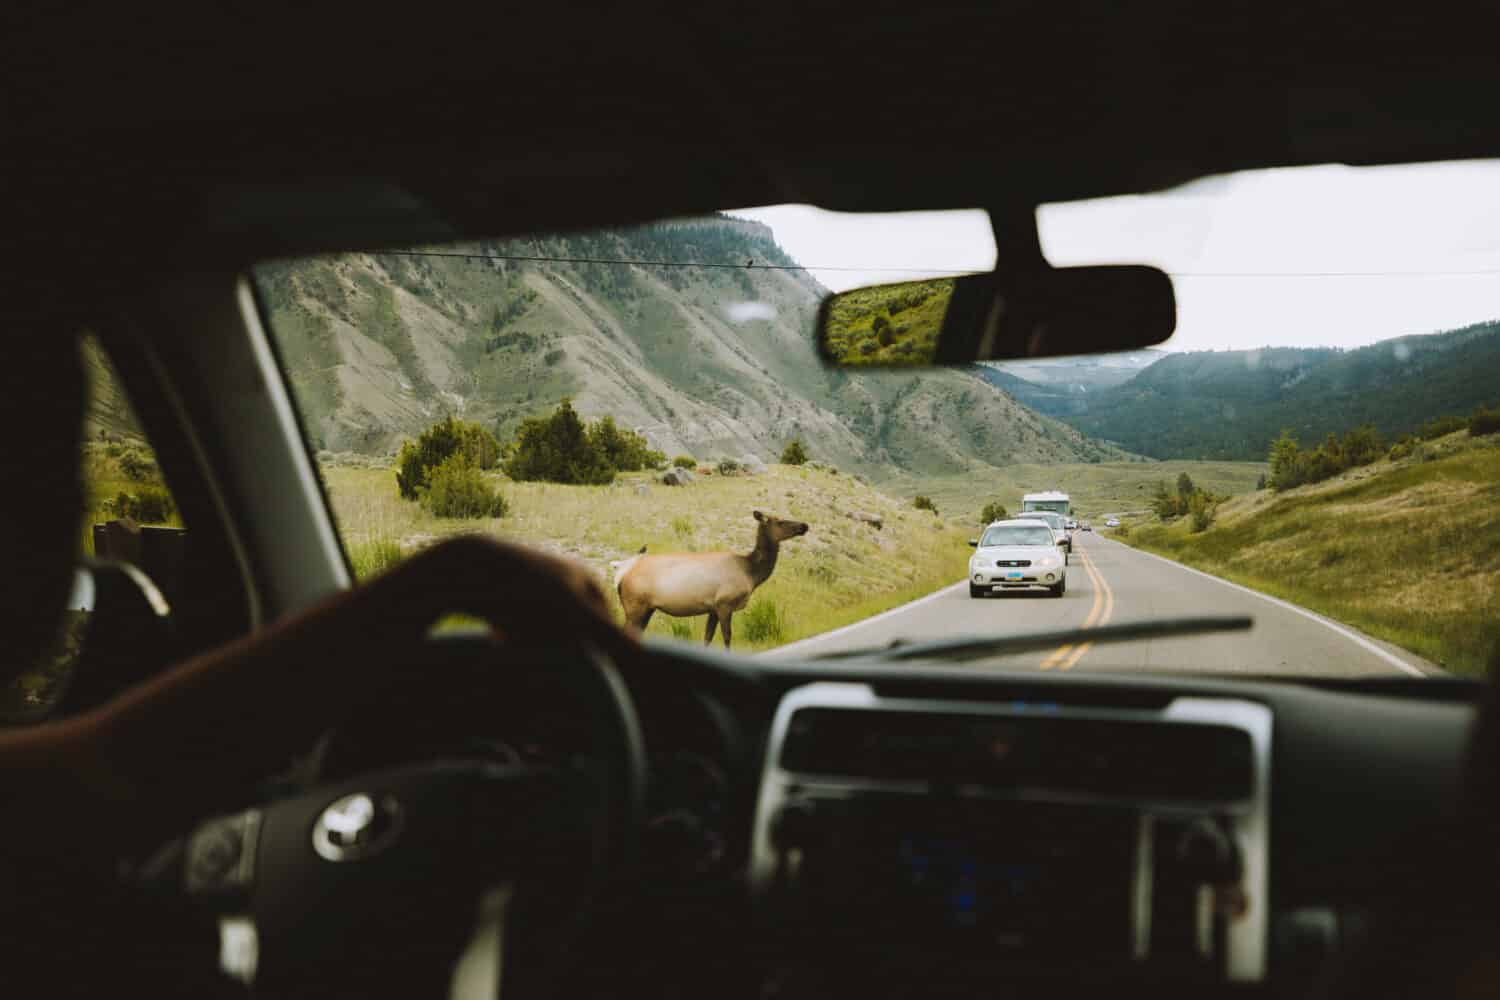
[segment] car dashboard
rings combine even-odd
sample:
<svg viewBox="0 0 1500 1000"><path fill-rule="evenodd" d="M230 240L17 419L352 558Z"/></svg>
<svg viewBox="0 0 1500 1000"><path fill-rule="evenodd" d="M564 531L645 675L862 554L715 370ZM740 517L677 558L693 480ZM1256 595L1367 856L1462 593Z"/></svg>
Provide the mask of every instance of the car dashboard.
<svg viewBox="0 0 1500 1000"><path fill-rule="evenodd" d="M727 784L716 868L679 867L725 887L719 901L744 917L731 948L754 940L760 995L931 995L997 987L1065 993L1138 978L1168 992L1279 990L1307 980L1357 941L1370 915L1423 885L1457 799L1464 751L1482 685L1454 680L1331 682L1110 674L1054 676L931 665L770 661L654 642L651 660L630 674L647 703L652 686L694 690L699 704L715 704L721 747L738 751L715 762Z"/></svg>
<svg viewBox="0 0 1500 1000"><path fill-rule="evenodd" d="M639 713L650 768L641 860L575 947L570 995L601 995L629 982L650 983L656 995L817 996L857 991L866 996L928 996L997 988L1056 996L1135 979L1164 994L1277 990L1305 980L1355 941L1367 915L1421 884L1457 793L1463 753L1481 685L1457 681L1307 683L1118 673L1045 675L932 665L770 660L666 641L648 641L639 661L620 665ZM538 670L517 672L489 699L460 684L445 688L468 715L458 722L451 706L432 713L439 730L402 695L395 731L389 714L361 730L346 729L324 768L347 772L421 748L561 762L587 752L588 732L546 707ZM452 639L432 641L449 667L471 664L473 685L496 684L492 646ZM453 743L454 728L486 736Z"/></svg>

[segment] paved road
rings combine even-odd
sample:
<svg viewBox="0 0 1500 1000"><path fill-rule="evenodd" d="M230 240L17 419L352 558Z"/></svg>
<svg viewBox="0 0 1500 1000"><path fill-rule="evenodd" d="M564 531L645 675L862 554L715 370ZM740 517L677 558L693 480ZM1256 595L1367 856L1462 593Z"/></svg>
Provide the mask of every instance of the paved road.
<svg viewBox="0 0 1500 1000"><path fill-rule="evenodd" d="M1011 592L979 599L970 598L965 581L869 620L784 647L764 655L789 658L884 644L895 638L926 639L978 634L1008 634L1105 625L1193 615L1249 615L1256 621L1251 631L1095 646L1087 643L995 661L998 666L1047 670L1134 670L1335 676L1418 675L1437 672L1433 665L1403 650L1301 609L1091 533L1076 532L1066 595L1058 600L1041 592Z"/></svg>

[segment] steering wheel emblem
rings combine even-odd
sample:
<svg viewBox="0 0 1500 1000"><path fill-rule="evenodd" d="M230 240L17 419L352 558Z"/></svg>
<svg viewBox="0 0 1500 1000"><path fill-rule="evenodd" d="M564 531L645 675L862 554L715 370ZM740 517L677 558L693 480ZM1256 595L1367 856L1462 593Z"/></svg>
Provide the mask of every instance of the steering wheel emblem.
<svg viewBox="0 0 1500 1000"><path fill-rule="evenodd" d="M325 808L314 828L312 838L315 851L326 860L336 862L358 860L371 856L393 843L400 833L402 816L398 803L390 796L377 801L367 794L360 793L340 798Z"/></svg>

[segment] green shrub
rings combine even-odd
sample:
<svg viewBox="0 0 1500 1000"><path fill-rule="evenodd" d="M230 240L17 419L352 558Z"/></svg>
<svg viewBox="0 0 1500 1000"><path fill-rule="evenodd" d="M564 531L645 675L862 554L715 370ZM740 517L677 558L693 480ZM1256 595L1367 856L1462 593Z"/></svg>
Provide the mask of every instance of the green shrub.
<svg viewBox="0 0 1500 1000"><path fill-rule="evenodd" d="M1200 490L1193 493L1189 501L1189 527L1191 533L1201 533L1207 530L1213 523L1217 507L1208 494Z"/></svg>
<svg viewBox="0 0 1500 1000"><path fill-rule="evenodd" d="M1470 436L1478 437L1500 432L1500 410L1492 410L1481 408L1469 419L1468 428Z"/></svg>
<svg viewBox="0 0 1500 1000"><path fill-rule="evenodd" d="M677 468L692 469L696 468L697 463L696 459L688 455L678 455L672 461L672 465Z"/></svg>
<svg viewBox="0 0 1500 1000"><path fill-rule="evenodd" d="M615 470L596 440L573 409L569 400L564 400L551 415L526 419L519 428L512 453L504 469L511 478L520 481L544 481L568 484L604 485L614 481Z"/></svg>
<svg viewBox="0 0 1500 1000"><path fill-rule="evenodd" d="M637 471L647 467L654 468L666 460L663 453L650 448L646 439L639 433L618 428L612 416L606 416L588 426L587 434L594 447L602 454L607 464L616 471Z"/></svg>
<svg viewBox="0 0 1500 1000"><path fill-rule="evenodd" d="M170 494L165 490L157 487L144 486L133 493L121 492L103 505L105 512L116 518L128 518L143 523L163 523L169 521L175 512L175 504Z"/></svg>
<svg viewBox="0 0 1500 1000"><path fill-rule="evenodd" d="M693 534L694 528L693 521L689 518L684 516L674 517L671 523L672 528L675 534L683 538L688 538Z"/></svg>
<svg viewBox="0 0 1500 1000"><path fill-rule="evenodd" d="M119 457L119 464L123 475L128 479L135 482L143 482L153 477L156 473L156 464L150 459L142 455L137 451L132 449L123 452Z"/></svg>
<svg viewBox="0 0 1500 1000"><path fill-rule="evenodd" d="M357 580L365 580L389 569L401 561L405 556L397 540L382 537L349 547L348 553L351 566Z"/></svg>
<svg viewBox="0 0 1500 1000"><path fill-rule="evenodd" d="M104 449L104 454L109 458L120 458L123 453L122 446L117 443L107 443Z"/></svg>
<svg viewBox="0 0 1500 1000"><path fill-rule="evenodd" d="M727 476L737 475L741 471L741 467L739 463L732 459L722 459L717 465L717 471L720 475Z"/></svg>
<svg viewBox="0 0 1500 1000"><path fill-rule="evenodd" d="M452 455L429 472L428 482L420 494L421 506L434 516L444 518L489 518L502 517L509 511L507 502L466 454L460 452Z"/></svg>
<svg viewBox="0 0 1500 1000"><path fill-rule="evenodd" d="M785 446L780 458L781 464L794 465L801 465L808 461L808 457L804 444L798 439L794 439Z"/></svg>
<svg viewBox="0 0 1500 1000"><path fill-rule="evenodd" d="M983 508L980 514L980 525L987 525L995 521L1008 519L1008 512L1003 504L997 501L992 501Z"/></svg>
<svg viewBox="0 0 1500 1000"><path fill-rule="evenodd" d="M549 366L554 366L566 357L566 353L564 349L559 348L546 352L543 359L545 364Z"/></svg>
<svg viewBox="0 0 1500 1000"><path fill-rule="evenodd" d="M463 453L477 469L493 469L499 461L500 447L498 440L485 427L449 416L422 432L416 442L404 442L397 457L397 478L400 495L407 500L415 500L428 483L431 471L455 454Z"/></svg>
<svg viewBox="0 0 1500 1000"><path fill-rule="evenodd" d="M672 634L674 638L682 640L691 640L693 637L693 631L692 624L688 621L680 619L673 619L670 624Z"/></svg>
<svg viewBox="0 0 1500 1000"><path fill-rule="evenodd" d="M1422 425L1417 432L1417 436L1425 440L1430 440L1465 428L1470 423L1467 419L1458 415L1448 415L1435 418Z"/></svg>
<svg viewBox="0 0 1500 1000"><path fill-rule="evenodd" d="M753 643L781 641L786 625L784 615L774 599L762 597L753 601L745 611L736 617L733 623L741 639Z"/></svg>
<svg viewBox="0 0 1500 1000"><path fill-rule="evenodd" d="M1330 432L1321 446L1311 451L1303 451L1289 431L1285 431L1272 446L1269 458L1271 468L1270 485L1274 490L1281 491L1305 484L1323 481L1353 467L1369 464L1388 452L1381 436L1368 424L1346 432L1342 437Z"/></svg>
<svg viewBox="0 0 1500 1000"><path fill-rule="evenodd" d="M1409 435L1398 440L1390 449L1387 457L1394 462L1409 457L1417 446L1417 441Z"/></svg>
<svg viewBox="0 0 1500 1000"><path fill-rule="evenodd" d="M938 515L938 509L934 502L928 497L924 495L917 495L913 501L913 508L921 510L927 510Z"/></svg>

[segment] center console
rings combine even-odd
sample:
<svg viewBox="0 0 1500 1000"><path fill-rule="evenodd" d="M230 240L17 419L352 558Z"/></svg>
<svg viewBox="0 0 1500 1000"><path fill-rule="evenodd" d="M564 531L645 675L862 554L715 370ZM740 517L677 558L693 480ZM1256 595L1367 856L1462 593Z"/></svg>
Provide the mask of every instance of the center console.
<svg viewBox="0 0 1500 1000"><path fill-rule="evenodd" d="M1237 699L1177 698L1156 706L1077 706L1031 702L972 702L884 696L864 683L819 682L787 692L773 719L753 833L750 884L765 934L831 976L863 976L887 986L911 976L965 990L984 982L1061 974L1103 980L1134 972L1204 982L1257 982L1265 976L1268 914L1268 827L1271 712L1261 704Z"/></svg>

